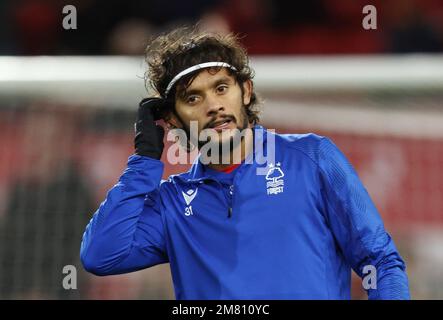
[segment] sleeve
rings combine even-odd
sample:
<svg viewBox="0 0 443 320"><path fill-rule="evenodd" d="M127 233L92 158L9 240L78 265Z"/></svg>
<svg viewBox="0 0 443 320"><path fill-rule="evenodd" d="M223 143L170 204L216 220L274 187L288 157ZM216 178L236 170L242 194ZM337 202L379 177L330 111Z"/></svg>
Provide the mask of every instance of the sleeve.
<svg viewBox="0 0 443 320"><path fill-rule="evenodd" d="M335 238L349 264L358 275L362 278L369 273L363 271L366 266L375 267L377 277L376 288L367 290L369 299L410 299L408 281L405 264L398 252L392 239L385 229L381 218L369 195L352 166L340 150L327 138L322 138L320 142L318 158L322 183L322 194L326 208L326 215Z"/></svg>
<svg viewBox="0 0 443 320"><path fill-rule="evenodd" d="M126 273L138 270L162 263L168 262L166 251L164 231L160 210L159 187L163 170L163 163L158 160L136 155L132 155L128 160L128 166L121 176L118 182L108 193L106 198L95 213L87 226L83 236L80 251L81 262L86 270L96 275L106 275Z"/></svg>

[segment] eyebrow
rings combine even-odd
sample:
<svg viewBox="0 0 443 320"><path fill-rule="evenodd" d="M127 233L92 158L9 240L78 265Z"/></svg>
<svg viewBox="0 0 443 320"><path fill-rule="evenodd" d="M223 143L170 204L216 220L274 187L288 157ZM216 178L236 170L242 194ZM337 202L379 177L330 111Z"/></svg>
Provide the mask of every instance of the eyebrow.
<svg viewBox="0 0 443 320"><path fill-rule="evenodd" d="M222 76L222 77L214 81L210 86L212 88L214 88L218 86L223 83L232 83L233 79L227 76ZM204 90L198 89L185 89L181 95L180 96L182 99L187 97L193 94L198 94L202 92Z"/></svg>

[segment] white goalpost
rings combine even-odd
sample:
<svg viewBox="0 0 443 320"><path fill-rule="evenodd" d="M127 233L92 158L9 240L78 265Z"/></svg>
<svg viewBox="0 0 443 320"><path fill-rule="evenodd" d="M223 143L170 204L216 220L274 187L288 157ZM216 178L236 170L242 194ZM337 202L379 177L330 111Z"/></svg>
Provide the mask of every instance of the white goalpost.
<svg viewBox="0 0 443 320"><path fill-rule="evenodd" d="M275 125L292 126L302 122L304 126L323 127L327 129L378 134L406 135L418 137L443 137L443 113L437 108L425 108L426 105L414 105L414 101L407 101L383 103L379 98L377 104L366 99L358 102L350 100L346 102L334 99L337 93L386 92L409 95L411 91L422 97L443 91L443 55L407 55L401 56L381 55L376 56L288 57L253 57L250 62L256 73L255 84L258 91L266 100L266 108L262 109L265 122ZM0 57L0 95L4 97L28 97L39 98L70 105L87 105L99 108L108 108L133 109L140 99L148 95L143 78L146 68L142 57L53 57L43 56L41 57ZM318 95L331 98L315 99ZM303 93L303 99L297 99L299 93ZM430 101L438 105L441 101Z"/></svg>

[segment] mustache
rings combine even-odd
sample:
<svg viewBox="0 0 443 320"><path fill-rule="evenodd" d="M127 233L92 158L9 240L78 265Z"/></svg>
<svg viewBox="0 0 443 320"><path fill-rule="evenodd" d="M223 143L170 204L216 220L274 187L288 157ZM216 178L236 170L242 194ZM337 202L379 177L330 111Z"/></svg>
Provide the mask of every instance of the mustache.
<svg viewBox="0 0 443 320"><path fill-rule="evenodd" d="M208 129L212 127L216 122L228 120L232 121L232 122L236 123L236 120L234 116L232 115L226 115L219 118L215 118L208 123L202 128L204 129Z"/></svg>

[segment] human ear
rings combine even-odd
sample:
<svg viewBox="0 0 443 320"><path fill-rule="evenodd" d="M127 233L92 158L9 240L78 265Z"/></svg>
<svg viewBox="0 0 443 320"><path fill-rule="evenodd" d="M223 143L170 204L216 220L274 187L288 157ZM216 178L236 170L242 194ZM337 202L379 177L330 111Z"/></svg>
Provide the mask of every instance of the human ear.
<svg viewBox="0 0 443 320"><path fill-rule="evenodd" d="M165 117L165 122L168 129L171 129L182 128L182 124L178 117L172 112Z"/></svg>
<svg viewBox="0 0 443 320"><path fill-rule="evenodd" d="M246 80L243 84L243 103L244 105L248 105L250 103L252 94L253 85L251 80Z"/></svg>

